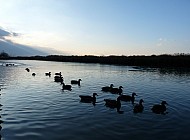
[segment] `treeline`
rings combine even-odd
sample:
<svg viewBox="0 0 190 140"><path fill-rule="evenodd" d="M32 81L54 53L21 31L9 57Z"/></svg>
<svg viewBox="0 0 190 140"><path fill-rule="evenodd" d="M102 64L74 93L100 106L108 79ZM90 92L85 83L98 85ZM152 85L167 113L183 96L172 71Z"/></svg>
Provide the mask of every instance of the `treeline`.
<svg viewBox="0 0 190 140"><path fill-rule="evenodd" d="M2 59L6 59L10 58L9 54L3 51L0 53L0 58Z"/></svg>
<svg viewBox="0 0 190 140"><path fill-rule="evenodd" d="M12 57L11 59L30 60L38 60L49 61L68 62L74 62L91 63L110 64L119 65L138 66L159 67L157 68L174 67L179 67L190 68L190 55L188 54L181 54L169 55L165 54L167 55L161 55L141 56L93 56L89 55L81 56L68 56L56 55L42 56L22 57Z"/></svg>

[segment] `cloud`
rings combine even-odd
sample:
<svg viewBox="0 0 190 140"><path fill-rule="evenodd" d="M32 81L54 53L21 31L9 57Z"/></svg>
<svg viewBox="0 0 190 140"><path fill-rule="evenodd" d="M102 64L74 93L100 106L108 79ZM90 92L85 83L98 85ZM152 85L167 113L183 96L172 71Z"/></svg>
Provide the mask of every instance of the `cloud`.
<svg viewBox="0 0 190 140"><path fill-rule="evenodd" d="M16 37L21 35L21 34L13 32L12 31L12 36Z"/></svg>
<svg viewBox="0 0 190 140"><path fill-rule="evenodd" d="M168 41L169 43L168 39L164 38L159 38L157 42L157 46L160 47L162 47L168 45Z"/></svg>
<svg viewBox="0 0 190 140"><path fill-rule="evenodd" d="M46 46L52 43L53 46L54 40L61 40L60 38L56 39L58 38L55 39L56 36L53 34L49 34L42 32L38 32L34 34L22 34L14 32L8 31L4 29L0 26L0 52L3 51L4 51L11 55L12 56L25 56L40 55L59 54L68 54L61 51L56 51L55 49L51 49L47 47L39 47L39 45L44 46ZM43 44L40 42L42 39ZM49 41L47 42L46 40L48 39ZM33 42L34 40L34 44Z"/></svg>
<svg viewBox="0 0 190 140"><path fill-rule="evenodd" d="M0 39L2 39L6 40L5 36L6 37L12 36L15 37L17 37L21 35L19 33L11 32L7 31L1 27L0 28Z"/></svg>
<svg viewBox="0 0 190 140"><path fill-rule="evenodd" d="M0 38L4 38L6 36L10 36L12 34L10 32L6 31L1 28L0 29Z"/></svg>
<svg viewBox="0 0 190 140"><path fill-rule="evenodd" d="M20 34L13 32L11 32L7 31L0 27L0 52L3 51L4 51L11 55L12 56L23 56L40 55L45 55L49 54L44 51L40 50L39 50L30 46L26 45L19 44L12 41L13 40L7 39L10 37L16 37L20 36Z"/></svg>

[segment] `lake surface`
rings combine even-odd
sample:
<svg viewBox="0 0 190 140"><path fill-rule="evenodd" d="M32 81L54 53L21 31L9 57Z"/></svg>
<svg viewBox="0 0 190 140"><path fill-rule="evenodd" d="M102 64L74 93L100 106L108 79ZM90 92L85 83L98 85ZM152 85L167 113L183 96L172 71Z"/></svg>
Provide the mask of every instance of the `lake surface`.
<svg viewBox="0 0 190 140"><path fill-rule="evenodd" d="M10 60L8 61L0 61L0 86L1 90L0 103L2 105L0 113L1 117L0 120L3 120L1 134L3 140L64 140L68 139L73 140L121 140L125 139L142 140L190 140L190 73L170 71L161 71L157 69L146 69L140 70L127 66L119 66L95 64L75 63L52 62L17 60ZM132 91L136 93L135 104L142 98L144 101L144 112L135 114L133 112L133 105L129 102L121 102L123 114L117 113L116 109L111 109L105 106L104 98L116 99L119 95L102 92L101 87L110 85L112 83L116 87L123 86L123 94L131 95ZM65 84L70 84L71 79L82 79L81 86L76 85L72 85L72 91L62 90L62 86L58 83L54 82L54 72L62 72ZM156 114L151 111L151 107L155 104L160 104L162 100L168 101L167 114ZM94 92L98 93L96 106L90 103L81 103L78 95L92 95ZM10 63L14 63L14 66L2 66L3 62ZM45 72L53 72L51 77L45 76ZM28 72L24 68L28 67L32 71ZM36 76L31 76L34 71Z"/></svg>

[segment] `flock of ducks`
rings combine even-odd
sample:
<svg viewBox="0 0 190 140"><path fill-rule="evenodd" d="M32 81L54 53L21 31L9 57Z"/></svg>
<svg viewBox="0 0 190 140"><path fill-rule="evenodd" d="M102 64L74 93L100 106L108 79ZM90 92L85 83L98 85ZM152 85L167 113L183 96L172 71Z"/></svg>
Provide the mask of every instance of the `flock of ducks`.
<svg viewBox="0 0 190 140"><path fill-rule="evenodd" d="M118 88L114 88L114 84L110 84L110 86L101 87L103 92L108 92L113 94L117 94L119 95L116 100L110 99L104 99L105 105L107 107L112 108L114 109L115 107L118 113L122 113L124 112L120 110L121 106L121 101L130 102L133 104L133 112L135 113L139 113L143 112L144 108L143 104L144 100L142 99L140 99L138 104L136 104L134 103L135 99L135 96L137 96L137 94L133 92L131 96L122 94L123 90L121 89L124 87L120 86ZM151 109L152 111L153 112L157 114L167 114L165 113L166 109L166 105L168 105L166 101L162 101L161 104L157 104L153 105ZM79 95L80 101L81 102L88 103L92 103L94 106L96 102L96 96L98 96L98 94L94 92L92 96L86 95ZM54 80L56 82L60 82L62 85L62 90L67 90L71 91L72 90L72 86L71 85L67 85L62 81L64 81L61 72L57 73L55 73ZM76 84L80 86L81 79L77 79L79 80L71 80L71 84ZM45 76L51 76L51 72L47 72L46 74L45 72ZM30 69L28 68L24 69L28 72L30 72ZM36 76L36 73L32 73L32 76ZM3 120L0 120L0 124L2 123L3 123ZM0 125L0 131L2 128L2 126ZM0 104L0 107L4 105ZM0 88L0 92L2 89L3 88ZM0 110L2 110L1 107ZM0 117L1 119L1 114ZM1 139L1 134L0 137Z"/></svg>
<svg viewBox="0 0 190 140"><path fill-rule="evenodd" d="M134 105L133 110L134 113L139 113L143 112L144 108L143 104L144 100L142 99L140 99L138 104L134 104L135 98L136 95L137 97L137 94L133 92L131 96L130 95L126 95L122 94L122 86L119 86L119 88L113 88L113 84L109 85L111 86L102 87L102 91L107 92L109 92L113 94L117 94L119 95L116 100L110 99L104 99L105 103L105 106L112 108L116 108L118 113L123 113L123 111L120 111L121 105L121 101L130 102ZM159 114L165 114L166 108L165 104L166 105L167 105L166 101L162 101L161 104L152 105L154 106L151 109L154 113ZM97 93L93 93L93 96L84 96L80 95L81 101L86 102L91 102L95 104L96 100Z"/></svg>
<svg viewBox="0 0 190 140"><path fill-rule="evenodd" d="M115 88L113 84L109 84L111 85L109 86L102 87L102 91L104 92L108 92L113 94L117 94L119 95L116 100L110 99L104 99L105 105L106 107L115 108L117 108L116 109L118 113L122 113L124 111L120 111L121 105L121 101L130 102L133 104L133 112L135 113L139 113L143 112L144 108L143 104L144 100L142 99L140 99L138 104L135 104L135 96L137 96L137 94L133 92L132 95L126 95L122 94L123 90L121 89L124 87L120 86L117 88ZM152 111L153 112L157 114L165 114L166 109L166 105L168 105L166 101L162 101L161 104L159 104L153 105L151 109ZM72 86L68 84L67 86L63 81L64 81L61 72L57 72L59 73L55 73L54 80L56 82L60 82L62 86L62 90L67 90L71 91L72 90ZM96 102L96 96L98 96L98 94L94 92L92 96L86 95L79 95L80 101L82 102L89 103L93 103L94 106ZM77 79L79 80L71 80L71 84L77 84L80 86L81 79ZM51 72L48 72L44 74L47 76L51 76ZM30 69L28 68L24 69L28 72L30 72ZM34 76L37 74L33 73L32 72L32 76Z"/></svg>

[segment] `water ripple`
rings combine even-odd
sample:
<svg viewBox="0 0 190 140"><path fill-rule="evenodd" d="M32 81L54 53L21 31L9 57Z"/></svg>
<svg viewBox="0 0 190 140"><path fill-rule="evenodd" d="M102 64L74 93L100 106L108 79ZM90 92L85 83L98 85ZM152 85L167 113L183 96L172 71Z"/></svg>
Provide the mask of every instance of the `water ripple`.
<svg viewBox="0 0 190 140"><path fill-rule="evenodd" d="M181 76L167 73L162 75L155 69L152 71L129 71L132 67L122 66L115 66L94 64L72 63L44 62L42 61L11 61L19 64L15 67L0 67L0 77L1 97L0 101L3 105L1 115L4 122L2 125L3 128L1 132L3 139L12 140L17 140L25 139L29 140L54 139L58 140L65 139L81 140L88 139L96 140L97 139L110 139L114 140L125 139L135 139L156 140L165 139L169 140L178 139L189 139L188 131L190 127L189 115L190 116L189 74L185 76ZM110 85L112 83L116 87L123 86L123 93L129 95L133 92L137 93L135 104L141 99L145 100L143 113L133 113L133 105L129 102L121 102L123 114L119 114L115 109L111 109L105 106L104 98L116 99L118 95L102 92L101 87ZM60 83L55 83L53 75L47 78L44 73L49 71L54 72L62 72L65 84L70 84L70 80L81 78L81 86L76 85L72 85L72 91L63 91ZM163 115L159 114L155 114L151 111L151 107L155 104L160 104L162 100L166 100L169 105L167 107L167 114ZM91 103L84 103L80 102L79 95L92 95L93 91L99 95L95 106ZM30 67L31 71L36 73L35 77L25 71L25 67Z"/></svg>

